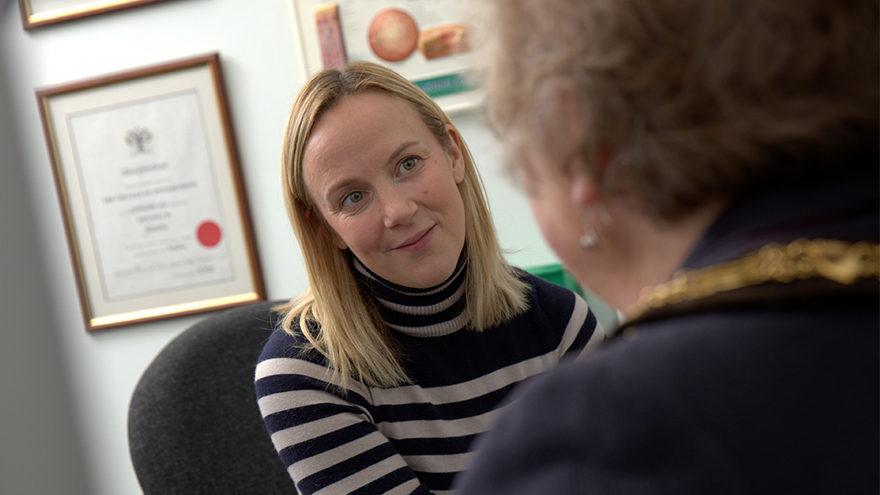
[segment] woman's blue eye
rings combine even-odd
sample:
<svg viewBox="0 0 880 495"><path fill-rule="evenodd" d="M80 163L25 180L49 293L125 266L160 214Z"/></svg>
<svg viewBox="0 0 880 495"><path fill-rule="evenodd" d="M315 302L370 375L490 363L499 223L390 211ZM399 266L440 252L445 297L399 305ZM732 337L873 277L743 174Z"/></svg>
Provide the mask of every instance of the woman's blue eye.
<svg viewBox="0 0 880 495"><path fill-rule="evenodd" d="M364 198L364 194L361 192L354 192L349 194L344 198L343 203L344 206L350 206L358 203Z"/></svg>
<svg viewBox="0 0 880 495"><path fill-rule="evenodd" d="M409 157L402 161L399 166L400 170L405 172L413 170L418 164L418 158L414 157Z"/></svg>

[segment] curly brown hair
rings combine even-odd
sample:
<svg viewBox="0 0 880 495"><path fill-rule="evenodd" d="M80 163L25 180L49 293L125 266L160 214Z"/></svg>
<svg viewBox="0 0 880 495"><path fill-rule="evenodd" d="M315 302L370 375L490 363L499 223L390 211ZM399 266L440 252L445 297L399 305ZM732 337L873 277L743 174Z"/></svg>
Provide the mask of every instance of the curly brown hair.
<svg viewBox="0 0 880 495"><path fill-rule="evenodd" d="M729 198L769 184L841 171L850 155L867 148L876 157L880 127L880 61L879 9L877 0L483 0L489 25L484 26L488 69L489 120L510 154L512 171L527 174L529 157L540 156L564 167L573 153L579 154L596 183L607 193L634 192L648 215L672 221L715 198ZM578 132L575 149L567 149L559 137L571 132L571 124L558 116L575 114ZM610 149L614 166L599 170L593 158Z"/></svg>

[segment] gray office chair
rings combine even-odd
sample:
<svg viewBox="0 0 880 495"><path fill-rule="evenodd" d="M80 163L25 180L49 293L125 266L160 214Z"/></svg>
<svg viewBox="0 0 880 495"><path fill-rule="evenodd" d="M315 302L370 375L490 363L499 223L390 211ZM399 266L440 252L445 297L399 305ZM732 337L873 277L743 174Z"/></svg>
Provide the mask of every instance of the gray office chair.
<svg viewBox="0 0 880 495"><path fill-rule="evenodd" d="M270 309L278 301L258 303L228 310L212 315L184 331L163 349L145 371L133 393L129 410L128 427L130 453L137 477L145 495L211 495L228 494L291 495L297 492L265 429L256 401L253 382L256 359L279 316Z"/></svg>

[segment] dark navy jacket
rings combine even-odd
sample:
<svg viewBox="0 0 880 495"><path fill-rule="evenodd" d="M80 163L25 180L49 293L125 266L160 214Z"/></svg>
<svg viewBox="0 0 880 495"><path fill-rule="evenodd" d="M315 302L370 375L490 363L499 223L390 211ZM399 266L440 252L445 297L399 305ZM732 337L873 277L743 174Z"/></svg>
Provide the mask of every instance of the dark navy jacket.
<svg viewBox="0 0 880 495"><path fill-rule="evenodd" d="M634 339L615 338L586 357L518 390L518 400L487 435L478 439L478 455L468 472L459 479L460 495L607 494L880 493L880 321L877 298L854 300L843 299L800 307L778 306L704 312L639 324ZM877 175L797 186L740 199L723 214L691 253L685 267L698 268L738 257L771 241L786 242L800 237L877 240L880 226Z"/></svg>

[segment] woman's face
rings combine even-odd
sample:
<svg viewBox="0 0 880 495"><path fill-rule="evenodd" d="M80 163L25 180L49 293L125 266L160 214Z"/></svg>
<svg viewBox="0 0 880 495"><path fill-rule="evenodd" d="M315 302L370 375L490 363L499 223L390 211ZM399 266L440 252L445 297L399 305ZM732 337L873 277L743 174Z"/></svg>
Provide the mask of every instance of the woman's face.
<svg viewBox="0 0 880 495"><path fill-rule="evenodd" d="M579 283L612 304L621 304L618 294L619 289L617 285L626 276L625 261L628 250L602 221L599 215L584 213L595 209L585 208L582 203L584 186L590 191L586 195L595 194L595 189L589 178L581 173L566 174L554 163L539 159L526 166L531 167L530 181L525 188L534 217L545 239L562 262ZM599 236L600 247L587 250L580 247L580 239L584 234L588 223L592 225ZM619 223L616 216L615 224Z"/></svg>
<svg viewBox="0 0 880 495"><path fill-rule="evenodd" d="M584 277L586 270L581 270L583 252L578 241L585 231L584 222L579 213L579 209L572 196L572 179L556 167L542 160L535 160L532 164L526 165L532 168L533 173L529 175L529 183L524 185L533 215L546 241L564 264L581 283L586 283Z"/></svg>
<svg viewBox="0 0 880 495"><path fill-rule="evenodd" d="M457 186L464 178L464 163L457 133L450 125L447 130L451 141L449 150L443 148L411 106L403 100L375 90L347 97L319 118L306 145L303 161L303 177L310 199L330 227L334 244L341 249L350 249L365 266L378 275L396 284L414 288L426 288L438 285L452 275L465 241L465 215L463 202Z"/></svg>

